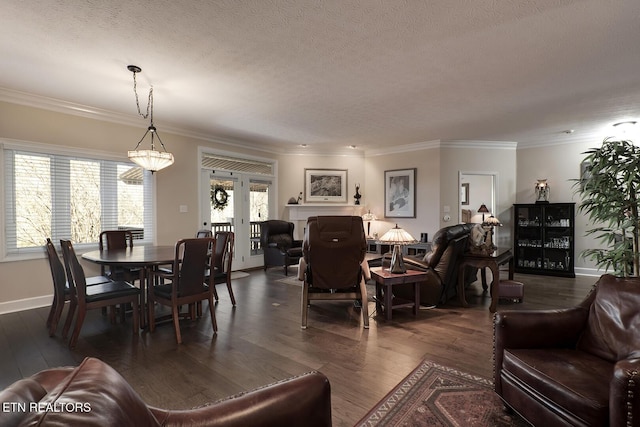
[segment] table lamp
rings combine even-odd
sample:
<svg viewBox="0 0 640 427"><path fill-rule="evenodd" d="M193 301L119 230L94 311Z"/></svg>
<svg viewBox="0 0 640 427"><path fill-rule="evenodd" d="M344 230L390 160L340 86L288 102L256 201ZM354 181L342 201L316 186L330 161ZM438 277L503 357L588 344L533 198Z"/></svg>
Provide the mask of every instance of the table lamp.
<svg viewBox="0 0 640 427"><path fill-rule="evenodd" d="M490 212L486 205L483 202L479 208L477 212L480 213L482 213L482 220L484 223L485 219L485 214Z"/></svg>
<svg viewBox="0 0 640 427"><path fill-rule="evenodd" d="M483 223L482 225L488 227L487 237L486 241L487 247L489 247L495 249L492 238L493 238L493 228L497 226L502 226L502 225L498 218L497 218L492 215L490 215Z"/></svg>
<svg viewBox="0 0 640 427"><path fill-rule="evenodd" d="M406 271L403 260L402 253L400 246L408 244L417 243L417 240L413 238L410 234L401 228L396 223L395 227L386 232L379 240L380 243L394 245L389 270L392 273L405 273Z"/></svg>
<svg viewBox="0 0 640 427"><path fill-rule="evenodd" d="M377 220L377 217L369 210L368 212L363 215L362 216L363 221L367 221L367 239L372 239L370 232L371 222L372 221Z"/></svg>

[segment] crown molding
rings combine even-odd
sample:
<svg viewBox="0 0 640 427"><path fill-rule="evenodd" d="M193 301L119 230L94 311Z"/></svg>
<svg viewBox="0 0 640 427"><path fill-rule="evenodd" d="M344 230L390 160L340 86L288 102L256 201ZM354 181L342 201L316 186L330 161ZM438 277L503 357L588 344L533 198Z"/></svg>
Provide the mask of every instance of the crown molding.
<svg viewBox="0 0 640 427"><path fill-rule="evenodd" d="M441 140L441 148L450 148L481 149L510 149L515 150L518 146L518 142L508 141L497 141L475 140Z"/></svg>
<svg viewBox="0 0 640 427"><path fill-rule="evenodd" d="M435 140L433 141L428 141L409 144L400 145L381 148L377 148L371 149L365 151L365 157L372 157L392 154L396 154L410 152L439 148L441 145L441 140Z"/></svg>
<svg viewBox="0 0 640 427"><path fill-rule="evenodd" d="M141 123L139 117L93 107L53 98L23 92L3 87L0 87L0 101L30 107L97 120L123 125L139 127ZM164 132L208 142L232 147L264 152L271 154L284 154L285 150L270 146L258 146L238 141L214 137L204 134L177 127L167 126L163 125L161 129Z"/></svg>

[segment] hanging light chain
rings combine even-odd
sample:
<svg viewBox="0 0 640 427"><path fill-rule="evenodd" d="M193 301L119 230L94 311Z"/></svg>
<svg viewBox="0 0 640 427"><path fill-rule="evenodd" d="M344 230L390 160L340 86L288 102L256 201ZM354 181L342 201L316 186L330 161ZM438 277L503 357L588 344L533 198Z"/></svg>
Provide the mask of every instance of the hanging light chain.
<svg viewBox="0 0 640 427"><path fill-rule="evenodd" d="M139 115L146 119L149 117L151 118L151 123L153 123L153 86L150 86L146 111L146 115L142 113L140 108L139 99L137 92L137 82L136 77L137 71L133 71L133 77L134 83L133 87L136 101L137 110Z"/></svg>

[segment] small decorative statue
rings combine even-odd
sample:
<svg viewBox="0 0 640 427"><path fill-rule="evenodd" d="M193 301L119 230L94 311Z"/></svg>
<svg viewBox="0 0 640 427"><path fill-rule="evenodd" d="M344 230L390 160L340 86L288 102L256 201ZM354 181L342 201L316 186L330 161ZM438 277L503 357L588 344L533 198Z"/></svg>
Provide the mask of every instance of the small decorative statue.
<svg viewBox="0 0 640 427"><path fill-rule="evenodd" d="M302 192L300 192L298 197L297 199L293 197L292 197L288 200L288 204L300 204L300 202L302 198Z"/></svg>
<svg viewBox="0 0 640 427"><path fill-rule="evenodd" d="M355 205L360 205L360 198L362 197L360 193L359 192L360 184L356 184L356 188L355 186L356 191L354 197L355 201Z"/></svg>
<svg viewBox="0 0 640 427"><path fill-rule="evenodd" d="M487 224L483 223L481 224L476 224L472 229L469 238L470 240L469 251L473 254L489 255L497 249L493 244L492 239L491 226Z"/></svg>

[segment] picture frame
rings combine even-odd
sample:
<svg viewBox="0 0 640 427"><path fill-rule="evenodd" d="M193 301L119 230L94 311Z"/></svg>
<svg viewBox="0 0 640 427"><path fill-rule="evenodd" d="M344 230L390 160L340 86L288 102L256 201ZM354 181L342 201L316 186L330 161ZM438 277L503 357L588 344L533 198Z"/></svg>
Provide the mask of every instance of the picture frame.
<svg viewBox="0 0 640 427"><path fill-rule="evenodd" d="M304 189L305 203L347 203L347 170L337 169L305 169L305 182Z"/></svg>
<svg viewBox="0 0 640 427"><path fill-rule="evenodd" d="M469 205L469 190L470 186L469 183L462 183L461 186L461 190L460 195L461 205Z"/></svg>
<svg viewBox="0 0 640 427"><path fill-rule="evenodd" d="M409 169L405 169L389 170L384 172L384 191L385 207L384 216L387 218L416 218L416 168Z"/></svg>

